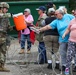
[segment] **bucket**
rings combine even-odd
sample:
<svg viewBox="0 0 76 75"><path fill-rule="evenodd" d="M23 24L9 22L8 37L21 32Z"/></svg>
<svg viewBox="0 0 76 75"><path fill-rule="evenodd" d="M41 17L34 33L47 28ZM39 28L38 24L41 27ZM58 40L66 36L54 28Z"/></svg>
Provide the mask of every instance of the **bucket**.
<svg viewBox="0 0 76 75"><path fill-rule="evenodd" d="M27 28L27 25L26 25L23 13L17 13L19 14L14 14L13 17L14 23L16 27L16 28L18 31L23 29Z"/></svg>

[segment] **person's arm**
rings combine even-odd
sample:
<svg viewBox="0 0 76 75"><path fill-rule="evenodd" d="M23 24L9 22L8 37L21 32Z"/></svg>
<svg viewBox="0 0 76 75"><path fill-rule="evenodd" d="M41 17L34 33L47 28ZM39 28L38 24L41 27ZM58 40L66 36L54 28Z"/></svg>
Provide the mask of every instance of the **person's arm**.
<svg viewBox="0 0 76 75"><path fill-rule="evenodd" d="M33 22L31 21L26 21L26 20L24 21L28 24L31 24Z"/></svg>
<svg viewBox="0 0 76 75"><path fill-rule="evenodd" d="M71 21L68 27L62 36L63 40L67 34L70 34L68 33L72 30L70 30L72 25L72 21Z"/></svg>
<svg viewBox="0 0 76 75"><path fill-rule="evenodd" d="M62 36L63 40L64 39L66 35L70 32L69 28L68 27Z"/></svg>
<svg viewBox="0 0 76 75"><path fill-rule="evenodd" d="M48 30L53 28L49 25L47 25L39 29L40 33L41 32Z"/></svg>
<svg viewBox="0 0 76 75"><path fill-rule="evenodd" d="M41 32L51 29L55 29L57 24L57 21L55 20L53 21L49 24L39 29L40 33Z"/></svg>

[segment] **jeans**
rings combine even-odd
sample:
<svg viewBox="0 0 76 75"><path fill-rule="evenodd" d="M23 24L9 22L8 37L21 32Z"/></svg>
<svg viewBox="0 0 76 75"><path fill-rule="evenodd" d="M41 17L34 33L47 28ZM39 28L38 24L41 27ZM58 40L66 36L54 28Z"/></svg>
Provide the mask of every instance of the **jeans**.
<svg viewBox="0 0 76 75"><path fill-rule="evenodd" d="M66 66L66 61L67 49L67 44L69 43L59 43L60 45L59 46L59 50L61 57L61 63L62 65L60 66Z"/></svg>
<svg viewBox="0 0 76 75"><path fill-rule="evenodd" d="M21 49L25 49L25 43L27 39L27 49L29 49L30 51L31 47L31 43L30 38L30 34L27 35L21 34L21 39L20 43L21 45Z"/></svg>
<svg viewBox="0 0 76 75"><path fill-rule="evenodd" d="M39 63L46 63L47 61L46 50L44 42L39 42L38 50L39 54Z"/></svg>

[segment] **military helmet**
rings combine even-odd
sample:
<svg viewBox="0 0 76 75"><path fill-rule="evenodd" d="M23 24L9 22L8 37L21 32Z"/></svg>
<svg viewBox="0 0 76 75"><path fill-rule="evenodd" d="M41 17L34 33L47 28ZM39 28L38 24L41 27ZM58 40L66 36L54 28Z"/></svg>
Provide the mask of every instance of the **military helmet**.
<svg viewBox="0 0 76 75"><path fill-rule="evenodd" d="M1 5L6 8L9 8L9 4L5 2L1 2Z"/></svg>

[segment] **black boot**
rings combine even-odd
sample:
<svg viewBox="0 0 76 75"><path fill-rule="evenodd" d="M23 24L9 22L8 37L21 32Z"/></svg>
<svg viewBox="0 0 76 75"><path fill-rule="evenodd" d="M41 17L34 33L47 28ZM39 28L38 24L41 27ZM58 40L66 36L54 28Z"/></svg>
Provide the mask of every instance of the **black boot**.
<svg viewBox="0 0 76 75"><path fill-rule="evenodd" d="M58 70L62 71L60 70L65 71L65 68L67 67L63 66Z"/></svg>
<svg viewBox="0 0 76 75"><path fill-rule="evenodd" d="M56 63L56 67L54 68L59 69L60 67L59 63Z"/></svg>
<svg viewBox="0 0 76 75"><path fill-rule="evenodd" d="M52 63L48 64L47 68L50 69L52 69Z"/></svg>
<svg viewBox="0 0 76 75"><path fill-rule="evenodd" d="M73 72L76 72L76 65L73 69Z"/></svg>

